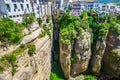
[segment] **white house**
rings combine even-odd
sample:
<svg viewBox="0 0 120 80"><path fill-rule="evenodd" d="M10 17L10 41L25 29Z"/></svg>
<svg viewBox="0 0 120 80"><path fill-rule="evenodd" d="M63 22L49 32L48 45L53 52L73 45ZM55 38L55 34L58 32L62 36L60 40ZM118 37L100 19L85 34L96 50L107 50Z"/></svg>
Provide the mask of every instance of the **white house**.
<svg viewBox="0 0 120 80"><path fill-rule="evenodd" d="M94 10L99 10L99 4L97 0L85 0L87 5L85 6L87 6L87 10L91 9Z"/></svg>
<svg viewBox="0 0 120 80"><path fill-rule="evenodd" d="M74 0L54 0L52 1L53 3L53 7L60 9L63 9L61 10L65 9L66 9L66 8L69 4L69 3L73 1Z"/></svg>
<svg viewBox="0 0 120 80"><path fill-rule="evenodd" d="M32 12L31 3L30 5L30 0L0 0L0 14L5 15L3 16L8 17L15 21L21 22L23 18L21 17L25 14L30 14Z"/></svg>
<svg viewBox="0 0 120 80"><path fill-rule="evenodd" d="M71 10L71 15L78 15L82 12L81 11L88 9L86 7L86 2L82 1L75 1L71 3L72 11Z"/></svg>
<svg viewBox="0 0 120 80"><path fill-rule="evenodd" d="M71 16L72 15L78 15L84 10L89 10L90 9L99 11L100 9L100 5L99 7L100 3L96 0L72 0L74 1L70 3L72 8Z"/></svg>

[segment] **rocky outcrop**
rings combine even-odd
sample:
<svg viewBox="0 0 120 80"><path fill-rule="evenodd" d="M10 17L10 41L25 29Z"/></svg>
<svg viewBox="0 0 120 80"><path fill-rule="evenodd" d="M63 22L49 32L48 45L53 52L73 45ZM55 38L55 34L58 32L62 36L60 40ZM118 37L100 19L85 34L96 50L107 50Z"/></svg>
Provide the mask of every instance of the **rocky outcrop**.
<svg viewBox="0 0 120 80"><path fill-rule="evenodd" d="M100 72L101 68L101 64L104 53L106 46L106 41L105 43L107 34L103 36L101 36L99 37L96 43L94 51L92 58L91 63L92 72L96 75L98 75Z"/></svg>
<svg viewBox="0 0 120 80"><path fill-rule="evenodd" d="M38 37L41 32L41 28L38 29L30 34L26 36L22 39L21 44L25 44L34 40Z"/></svg>
<svg viewBox="0 0 120 80"><path fill-rule="evenodd" d="M70 70L71 66L70 68L71 64L71 60L70 62L71 56L71 45L68 45L60 43L60 61L62 69L64 73L64 76L68 79L70 75Z"/></svg>
<svg viewBox="0 0 120 80"><path fill-rule="evenodd" d="M89 33L90 32L87 32L83 31L81 35L80 37L79 35L77 38L74 45L74 53L72 53L72 59L71 72L71 76L73 76L73 77L80 74L81 73L87 70L89 62L91 55L91 51L90 47L91 49L90 37L91 37ZM83 38L81 37L82 36L83 36Z"/></svg>
<svg viewBox="0 0 120 80"><path fill-rule="evenodd" d="M25 50L24 53L23 52L21 56L20 54L17 58L17 62L16 71L14 75L12 75L12 67L10 67L4 71L2 72L4 73L0 73L0 80L49 80L51 71L51 50L52 46L51 43L52 43L50 38L48 38L50 37L46 35L45 37L38 39L37 39L32 43L34 43L36 47L36 51L34 55L33 56L29 56L28 51L29 50Z"/></svg>
<svg viewBox="0 0 120 80"><path fill-rule="evenodd" d="M60 44L60 60L61 66L63 70L64 74L67 79L73 79L75 78L76 79L75 77L81 73L87 70L89 62L91 55L91 51L90 47L91 47L90 43L91 45L90 40L90 36L89 32L87 32L83 31L82 34L83 36L84 34L84 37L78 36L76 40L73 44L68 45L61 43ZM74 78L73 78L70 77L74 77Z"/></svg>
<svg viewBox="0 0 120 80"><path fill-rule="evenodd" d="M120 77L120 36L119 36L115 34L110 31L108 35L106 43L106 47L103 60L103 67L102 65L103 69L104 74L105 74L109 77L111 78L116 77L118 77L116 78Z"/></svg>

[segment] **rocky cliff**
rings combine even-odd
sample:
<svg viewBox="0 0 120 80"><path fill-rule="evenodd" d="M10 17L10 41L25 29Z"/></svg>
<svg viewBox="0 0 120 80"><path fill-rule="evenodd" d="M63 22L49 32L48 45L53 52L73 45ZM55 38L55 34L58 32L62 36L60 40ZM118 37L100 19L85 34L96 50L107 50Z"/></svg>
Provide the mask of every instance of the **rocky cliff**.
<svg viewBox="0 0 120 80"><path fill-rule="evenodd" d="M116 78L119 79L120 77L120 54L119 50L120 46L120 36L116 33L112 31L111 32L111 27L113 30L117 27L115 27L110 23L111 24L106 24L106 22L108 19L104 17L97 17L94 12L92 15L95 16L91 20L95 19L95 21L90 23L89 24L89 25L92 24L92 28L91 26L92 31L92 33L89 28L89 27L85 26L88 24L84 22L88 20L87 19L87 17L85 13L81 14L80 19L80 20L81 21L76 21L79 20L77 17L73 17L66 13L64 14L60 14L60 11L55 18L55 20L58 20L57 24L56 24L60 30L57 35L61 35L57 37L59 37L60 53L59 57L61 66L64 73L65 78L69 80L83 80L86 78L81 75L87 73L89 69L89 72L97 77L96 79L102 80L107 79L112 79ZM94 42L93 44L91 38L94 38ZM63 16L59 18L58 18L59 16ZM95 79L91 79L89 80L93 80ZM83 26L82 24L83 24L85 25ZM84 15L85 17L82 16ZM79 23L81 22L83 23ZM118 28L117 30L119 30ZM59 19L56 19L57 18ZM63 24L64 23L66 24Z"/></svg>
<svg viewBox="0 0 120 80"><path fill-rule="evenodd" d="M102 69L103 67L104 74L107 74L107 76L111 77L109 78L113 77L117 77L116 78L120 76L120 37L116 34L110 31L107 37L106 44L106 48L104 53L103 64Z"/></svg>
<svg viewBox="0 0 120 80"><path fill-rule="evenodd" d="M51 36L46 34L45 35L41 37L40 35L44 34L41 32L46 30L44 30L38 26L39 27L32 27L35 28L35 29L31 31L31 34L26 34L22 40L20 45L18 45L17 49L15 48L12 53L6 53L6 54L1 56L0 59L1 62L0 67L0 80L48 80L50 79L51 67L52 51L51 53L52 45L52 35ZM29 47L31 47L31 43L33 45L35 45L35 51L31 56L28 51L29 51ZM10 58L10 54L16 55L14 56L16 57L12 56ZM52 34L52 29L51 31L50 29L50 34ZM48 22L48 27L53 25L51 25L50 26ZM25 47L26 45L27 47L27 48ZM10 61L8 60L12 60ZM12 61L13 60L13 63Z"/></svg>
<svg viewBox="0 0 120 80"><path fill-rule="evenodd" d="M81 73L82 73L87 70L89 62L91 55L91 48L90 50L91 46L90 41L90 36L89 32L85 32L83 29L82 34L83 35L85 36L83 38L79 36L77 38L73 44L68 45L61 43L60 44L60 60L61 66L63 70L65 77L71 79L71 77L73 77L72 80L73 79Z"/></svg>

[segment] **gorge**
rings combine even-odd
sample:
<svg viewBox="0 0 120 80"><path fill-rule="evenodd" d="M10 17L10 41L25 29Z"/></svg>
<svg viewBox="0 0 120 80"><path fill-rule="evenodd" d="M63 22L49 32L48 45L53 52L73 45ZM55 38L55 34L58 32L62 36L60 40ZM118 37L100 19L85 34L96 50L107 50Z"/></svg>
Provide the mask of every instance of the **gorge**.
<svg viewBox="0 0 120 80"><path fill-rule="evenodd" d="M91 10L87 11L83 11L79 16L71 16L69 10L67 11L69 12L64 12L60 10L54 9L52 13L52 15L47 15L45 19L41 20L40 18L32 22L32 21L31 17L30 20L31 24L25 24L27 23L19 24L20 25L24 26L22 25L29 26L24 28L23 31L23 36L22 40L18 43L13 45L12 42L8 48L8 50L12 48L13 46L13 51L7 52L1 50L1 49L5 49L6 51L5 44L1 46L0 50L2 54L0 54L0 80L119 80L120 78L120 15L118 14L113 14L101 13L105 15L103 16L99 16L97 12ZM9 20L13 27L18 26L18 24L14 22L10 20ZM0 23L5 25L3 26L6 27L6 32L9 24L4 24L5 21L1 21ZM5 30L0 24L0 29L1 31L5 31ZM0 39L1 42L6 40L6 37L2 38L4 39ZM25 21L29 23L29 18ZM13 42L15 41L13 37ZM10 35L14 35L16 34L12 34Z"/></svg>
<svg viewBox="0 0 120 80"><path fill-rule="evenodd" d="M115 80L119 80L120 78L120 66L119 39L119 32L120 27L119 22L119 15L112 14L108 15L106 14L103 16L98 16L97 12L92 11L86 12L86 11L82 13L79 17L74 16L70 16L69 13L61 13L59 10L58 12L56 11L59 15L54 16L56 26L55 31L56 32L57 30L57 34L55 33L55 37L56 35L58 40L59 51L55 54L59 55L58 60L60 60L60 64L63 71L64 75L67 80L110 80L108 79ZM57 78L55 78L51 80L57 80ZM88 74L91 75L91 76L87 76ZM93 77L92 75L96 76L97 77Z"/></svg>

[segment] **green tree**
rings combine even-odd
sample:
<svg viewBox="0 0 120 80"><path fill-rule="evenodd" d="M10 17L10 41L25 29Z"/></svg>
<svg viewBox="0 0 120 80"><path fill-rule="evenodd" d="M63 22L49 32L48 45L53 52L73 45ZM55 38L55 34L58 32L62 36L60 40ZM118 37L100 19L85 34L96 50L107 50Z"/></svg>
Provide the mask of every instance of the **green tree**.
<svg viewBox="0 0 120 80"><path fill-rule="evenodd" d="M20 25L15 25L14 21L13 21L8 18L3 18L0 22L0 38L1 36L0 41L1 41L13 43L16 43L20 41L23 35L22 36L22 31L20 31L19 26Z"/></svg>
<svg viewBox="0 0 120 80"><path fill-rule="evenodd" d="M42 23L42 19L41 18L37 18L37 20L40 26Z"/></svg>
<svg viewBox="0 0 120 80"><path fill-rule="evenodd" d="M29 15L24 14L23 19L24 19L23 24L27 27L28 24L32 24L35 20L35 15L36 14L32 13Z"/></svg>

